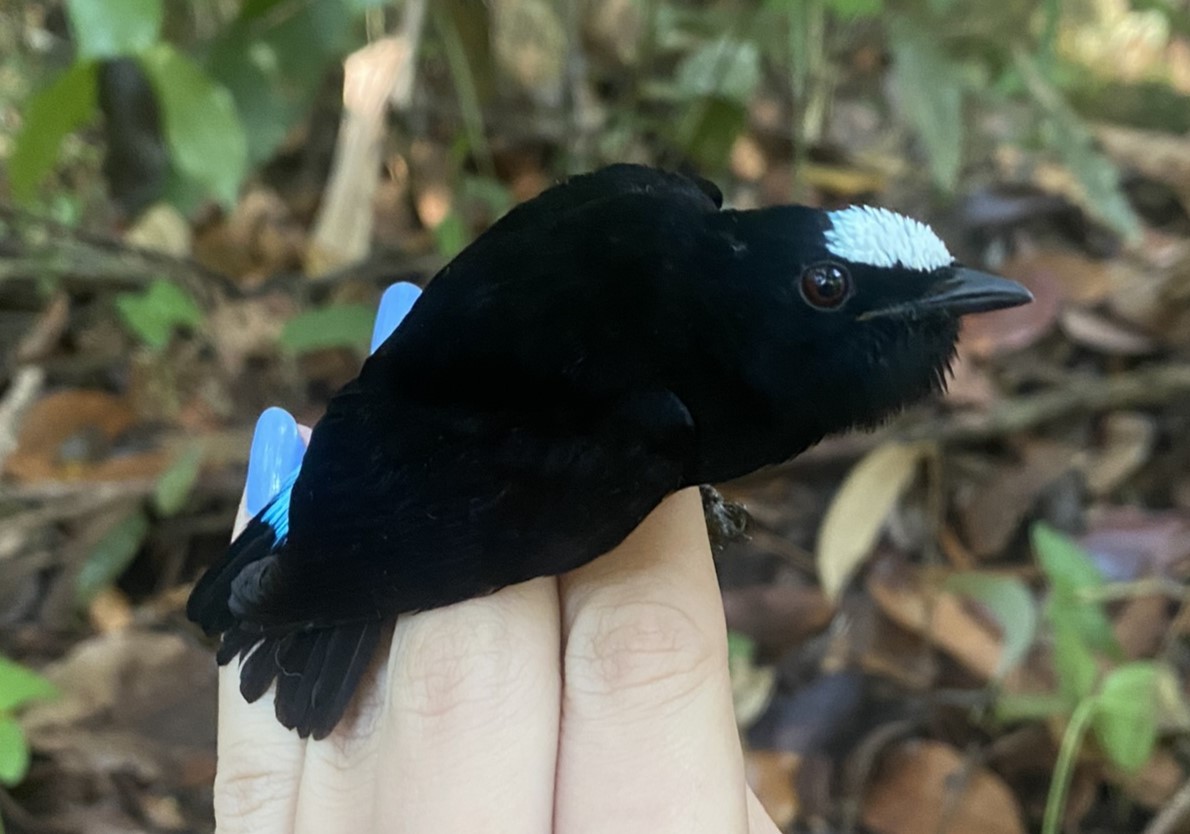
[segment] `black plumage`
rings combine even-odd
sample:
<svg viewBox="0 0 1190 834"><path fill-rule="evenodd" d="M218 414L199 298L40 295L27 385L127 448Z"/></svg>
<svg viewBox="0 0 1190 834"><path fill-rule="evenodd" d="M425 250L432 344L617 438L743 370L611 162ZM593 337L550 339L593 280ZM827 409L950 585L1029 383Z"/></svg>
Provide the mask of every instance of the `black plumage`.
<svg viewBox="0 0 1190 834"><path fill-rule="evenodd" d="M727 480L791 458L829 433L869 424L940 387L957 338L959 314L1024 303L1029 295L1013 283L956 268L929 229L890 213L836 215L797 205L752 211L722 210L718 189L703 180L622 164L571 180L510 211L436 276L400 326L333 400L315 429L293 489L259 514L195 588L187 612L209 632L223 634L219 663L246 653L240 685L247 700L260 698L275 680L277 718L303 735L326 736L340 718L379 639L382 622L396 614L446 605L528 579L572 570L616 546L667 494L686 486Z"/></svg>

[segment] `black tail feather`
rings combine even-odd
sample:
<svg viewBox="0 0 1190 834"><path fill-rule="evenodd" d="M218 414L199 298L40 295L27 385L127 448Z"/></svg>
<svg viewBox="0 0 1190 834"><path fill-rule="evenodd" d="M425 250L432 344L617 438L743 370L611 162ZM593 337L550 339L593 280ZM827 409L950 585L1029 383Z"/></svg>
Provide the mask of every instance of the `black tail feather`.
<svg viewBox="0 0 1190 834"><path fill-rule="evenodd" d="M226 560L210 569L198 582L187 603L187 615L208 633L223 635L216 659L221 666L241 655L240 692L249 703L262 698L276 681L275 709L278 720L304 737L312 735L317 739L327 736L343 716L379 641L381 622L348 623L334 626L283 631L241 619L241 615L252 606L238 604L234 612L231 604L237 588L241 595L266 557L284 558L284 552L277 552L278 538L274 528L262 518L269 512L266 506L231 545Z"/></svg>
<svg viewBox="0 0 1190 834"><path fill-rule="evenodd" d="M248 650L241 668L240 681L241 694L248 703L254 702L266 693L277 675L277 656L281 647L281 639L269 637L263 639L252 649Z"/></svg>
<svg viewBox="0 0 1190 834"><path fill-rule="evenodd" d="M331 732L345 712L379 641L381 626L380 622L362 622L292 633L284 636L263 636L238 626L225 633L217 659L224 665L238 654L246 655L241 668L240 689L245 700L253 702L264 696L276 680L275 708L278 721L303 737L325 738Z"/></svg>
<svg viewBox="0 0 1190 834"><path fill-rule="evenodd" d="M207 634L226 632L237 624L229 606L233 582L248 565L266 557L271 553L276 543L276 535L272 528L258 518L252 520L230 547L226 558L221 564L211 567L198 581L188 600L186 612L189 619L199 624Z"/></svg>
<svg viewBox="0 0 1190 834"><path fill-rule="evenodd" d="M310 730L315 739L321 739L329 734L345 712L374 654L380 640L382 624L374 621L333 628L326 663L316 683L311 697L313 706L310 717Z"/></svg>

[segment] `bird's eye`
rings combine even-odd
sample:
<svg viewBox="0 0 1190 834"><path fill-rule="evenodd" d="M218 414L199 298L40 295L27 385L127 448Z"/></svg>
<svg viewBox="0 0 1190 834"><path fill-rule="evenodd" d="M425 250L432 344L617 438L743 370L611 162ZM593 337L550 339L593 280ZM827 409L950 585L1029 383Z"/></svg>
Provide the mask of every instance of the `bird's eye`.
<svg viewBox="0 0 1190 834"><path fill-rule="evenodd" d="M849 296L851 291L851 277L843 266L833 263L826 263L809 267L804 272L801 279L801 291L804 298L810 305L822 309L831 309L839 307Z"/></svg>

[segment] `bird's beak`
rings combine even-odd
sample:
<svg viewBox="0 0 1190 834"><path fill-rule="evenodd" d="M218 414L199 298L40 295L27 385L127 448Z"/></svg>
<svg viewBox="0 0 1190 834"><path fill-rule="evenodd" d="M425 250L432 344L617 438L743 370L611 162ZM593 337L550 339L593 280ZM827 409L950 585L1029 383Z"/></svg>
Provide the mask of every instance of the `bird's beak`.
<svg viewBox="0 0 1190 834"><path fill-rule="evenodd" d="M1016 282L978 271L961 267L954 267L925 295L912 304L916 311L943 311L955 316L986 312L1023 305L1032 301L1033 297L1029 290Z"/></svg>

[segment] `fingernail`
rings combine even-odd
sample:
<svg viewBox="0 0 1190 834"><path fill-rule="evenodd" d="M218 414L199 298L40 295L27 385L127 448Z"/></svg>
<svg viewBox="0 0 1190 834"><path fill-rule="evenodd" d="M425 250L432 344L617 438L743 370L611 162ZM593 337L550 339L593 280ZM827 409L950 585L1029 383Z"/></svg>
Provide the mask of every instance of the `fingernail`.
<svg viewBox="0 0 1190 834"><path fill-rule="evenodd" d="M246 484L246 508L249 514L255 516L279 492L286 477L300 465L305 449L295 420L286 410L276 407L270 407L261 414L257 422L251 447Z"/></svg>
<svg viewBox="0 0 1190 834"><path fill-rule="evenodd" d="M382 295L374 325L370 351L374 353L399 325L422 292L420 288L409 282L398 282L388 287Z"/></svg>

